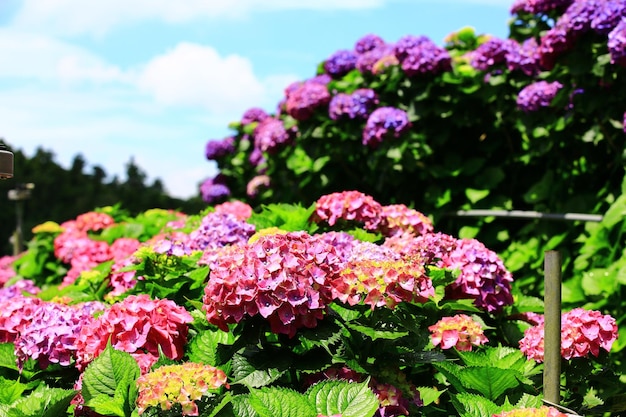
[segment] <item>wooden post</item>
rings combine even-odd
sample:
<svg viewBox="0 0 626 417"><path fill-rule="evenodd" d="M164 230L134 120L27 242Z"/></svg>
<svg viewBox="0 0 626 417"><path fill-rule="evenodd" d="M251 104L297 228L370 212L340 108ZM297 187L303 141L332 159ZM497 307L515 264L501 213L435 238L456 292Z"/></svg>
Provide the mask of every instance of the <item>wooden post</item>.
<svg viewBox="0 0 626 417"><path fill-rule="evenodd" d="M545 251L544 270L544 308L545 312L544 333L544 361L543 384L544 396L545 400L558 405L560 401L561 348L561 257L559 251Z"/></svg>

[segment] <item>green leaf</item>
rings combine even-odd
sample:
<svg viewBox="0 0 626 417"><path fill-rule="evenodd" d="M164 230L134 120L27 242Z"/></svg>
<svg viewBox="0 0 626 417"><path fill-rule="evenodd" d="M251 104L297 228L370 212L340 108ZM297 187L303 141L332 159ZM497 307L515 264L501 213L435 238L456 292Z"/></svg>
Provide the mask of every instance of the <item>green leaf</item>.
<svg viewBox="0 0 626 417"><path fill-rule="evenodd" d="M15 345L12 343L0 343L0 367L3 367L18 371L17 363L17 359L14 352L15 350Z"/></svg>
<svg viewBox="0 0 626 417"><path fill-rule="evenodd" d="M470 366L460 370L458 376L464 386L469 389L476 390L487 398L494 401L500 397L506 390L517 387L521 384L516 377L516 371L506 369L502 369L490 366Z"/></svg>
<svg viewBox="0 0 626 417"><path fill-rule="evenodd" d="M346 326L367 336L373 340L383 339L388 340L395 340L403 337L408 335L410 333L407 331L381 330L374 329L368 326L361 325L354 323L347 323Z"/></svg>
<svg viewBox="0 0 626 417"><path fill-rule="evenodd" d="M481 190L469 188L465 190L465 194L469 201L474 204L475 203L481 200L487 196L490 192L490 190Z"/></svg>
<svg viewBox="0 0 626 417"><path fill-rule="evenodd" d="M58 417L66 414L71 401L76 396L76 391L57 388L51 388L42 384L27 396L21 398L14 402L10 408L9 416L30 417Z"/></svg>
<svg viewBox="0 0 626 417"><path fill-rule="evenodd" d="M115 415L122 417L129 416L134 408L137 395L136 381L140 374L139 366L135 360L129 353L116 350L109 344L102 353L90 363L84 372L82 384L82 393L86 404L97 412L103 414L110 413L112 409L116 410ZM108 405L103 405L104 397L108 398ZM106 409L101 411L101 407Z"/></svg>
<svg viewBox="0 0 626 417"><path fill-rule="evenodd" d="M266 387L259 389L251 389L249 396L250 403L253 408L260 417L317 417L316 410L306 396L291 389L274 387Z"/></svg>
<svg viewBox="0 0 626 417"><path fill-rule="evenodd" d="M496 414L500 411L500 407L486 398L476 395L468 393L460 393L452 397L453 401L453 404L461 417L490 417Z"/></svg>
<svg viewBox="0 0 626 417"><path fill-rule="evenodd" d="M242 384L254 388L262 387L270 384L282 376L286 371L274 368L256 369L247 358L240 354L233 355L232 364L233 384Z"/></svg>
<svg viewBox="0 0 626 417"><path fill-rule="evenodd" d="M379 403L378 399L368 386L368 380L361 383L352 383L345 381L324 381L310 387L305 394L311 403L315 404L315 408L318 414L328 416L339 414L343 417L372 417L379 407Z"/></svg>
<svg viewBox="0 0 626 417"><path fill-rule="evenodd" d="M420 394L420 398L424 406L427 406L437 401L440 397L445 391L440 391L432 387L417 387Z"/></svg>
<svg viewBox="0 0 626 417"><path fill-rule="evenodd" d="M189 344L189 353L188 353L190 361L200 363L207 364L215 366L217 362L217 353L218 345L231 345L234 341L234 335L230 332L225 332L221 330L217 330L209 329L201 332L194 337Z"/></svg>
<svg viewBox="0 0 626 417"><path fill-rule="evenodd" d="M241 395L237 395L232 397L231 402L231 406L235 417L259 417L259 415L252 406L248 394Z"/></svg>
<svg viewBox="0 0 626 417"><path fill-rule="evenodd" d="M618 286L614 274L608 269L593 269L583 273L582 284L582 288L586 295L593 295L610 294L614 292Z"/></svg>
<svg viewBox="0 0 626 417"><path fill-rule="evenodd" d="M609 208L602 218L601 224L608 229L610 229L617 224L624 221L626 217L626 195L620 195L617 199Z"/></svg>
<svg viewBox="0 0 626 417"><path fill-rule="evenodd" d="M23 392L27 390L29 386L20 382L16 380L11 380L0 377L0 404L6 404L10 405L19 398L21 397Z"/></svg>

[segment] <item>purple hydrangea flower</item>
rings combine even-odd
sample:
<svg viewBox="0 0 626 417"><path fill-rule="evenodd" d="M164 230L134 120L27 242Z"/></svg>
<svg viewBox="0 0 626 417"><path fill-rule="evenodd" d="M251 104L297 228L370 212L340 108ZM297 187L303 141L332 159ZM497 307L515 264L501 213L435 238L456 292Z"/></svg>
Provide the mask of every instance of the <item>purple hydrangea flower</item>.
<svg viewBox="0 0 626 417"><path fill-rule="evenodd" d="M325 84L314 82L305 82L289 93L286 98L286 109L287 113L297 120L305 120L311 117L317 108L327 105L330 100L330 94Z"/></svg>
<svg viewBox="0 0 626 417"><path fill-rule="evenodd" d="M512 6L510 10L512 14L515 14L523 12L534 14L546 13L547 11L562 9L570 5L574 0L516 0Z"/></svg>
<svg viewBox="0 0 626 417"><path fill-rule="evenodd" d="M394 51L394 47L391 45L383 45L383 46L367 51L359 55L356 62L356 67L360 72L365 74L374 73L374 69L377 63L384 59L391 57L395 60L396 64L399 62L395 56Z"/></svg>
<svg viewBox="0 0 626 417"><path fill-rule="evenodd" d="M261 152L272 152L276 150L280 147L287 144L291 141L292 137L290 133L285 127L282 121L275 118L269 117L263 121L259 123L254 132L254 144Z"/></svg>
<svg viewBox="0 0 626 417"><path fill-rule="evenodd" d="M623 130L625 134L626 132L626 112L624 112L623 117Z"/></svg>
<svg viewBox="0 0 626 417"><path fill-rule="evenodd" d="M245 243L255 231L255 226L237 218L234 214L228 213L224 213L212 212L203 217L200 226L189 234L189 247L194 250L205 250L208 248L218 248L233 244L241 243Z"/></svg>
<svg viewBox="0 0 626 417"><path fill-rule="evenodd" d="M267 113L261 108L254 107L247 110L243 115L241 121L241 125L247 125L254 122L260 122L269 117Z"/></svg>
<svg viewBox="0 0 626 417"><path fill-rule="evenodd" d="M471 54L471 60L470 62L473 67L481 71L485 71L496 65L505 63L507 54L512 48L515 41L501 39L499 38L491 38L477 47Z"/></svg>
<svg viewBox="0 0 626 417"><path fill-rule="evenodd" d="M379 48L384 47L386 43L380 36L373 34L367 34L358 40L355 45L355 50L358 54L362 54L369 51Z"/></svg>
<svg viewBox="0 0 626 417"><path fill-rule="evenodd" d="M357 55L355 52L348 50L339 50L331 55L324 63L324 69L326 73L333 77L340 77L344 75L354 69L356 65Z"/></svg>
<svg viewBox="0 0 626 417"><path fill-rule="evenodd" d="M212 204L226 198L230 195L230 190L225 183L225 177L219 173L216 177L206 179L200 186L200 190L203 201Z"/></svg>
<svg viewBox="0 0 626 417"><path fill-rule="evenodd" d="M422 41L417 45L407 50L401 54L402 58L396 54L400 62L401 67L408 76L428 74L437 74L451 69L451 58L447 50L438 46L433 42L428 39ZM397 44L396 51L398 51Z"/></svg>
<svg viewBox="0 0 626 417"><path fill-rule="evenodd" d="M626 67L626 19L622 19L618 24L608 35L608 47L611 59L611 63Z"/></svg>
<svg viewBox="0 0 626 417"><path fill-rule="evenodd" d="M510 47L506 55L507 66L510 71L519 70L529 76L534 76L540 72L540 55L538 49L539 46L535 38L528 38L521 45L511 39Z"/></svg>
<svg viewBox="0 0 626 417"><path fill-rule="evenodd" d="M591 23L591 28L599 34L606 35L611 32L626 15L626 3L622 0L606 0L601 3L596 11Z"/></svg>
<svg viewBox="0 0 626 417"><path fill-rule="evenodd" d="M206 145L205 150L205 155L208 160L216 160L224 157L231 154L236 150L234 145L235 141L234 137L227 137L221 140L209 140Z"/></svg>
<svg viewBox="0 0 626 417"><path fill-rule="evenodd" d="M409 51L420 46L425 43L431 42L429 38L425 36L406 35L399 39L394 46L394 53L400 61L404 60L409 54Z"/></svg>
<svg viewBox="0 0 626 417"><path fill-rule="evenodd" d="M7 301L17 296L20 296L25 293L32 294L37 294L42 290L31 280L22 279L17 281L12 285L0 288L0 301Z"/></svg>
<svg viewBox="0 0 626 417"><path fill-rule="evenodd" d="M153 248L155 253L164 254L168 256L176 256L180 257L191 254L192 250L186 242L179 240L173 240L166 238L154 243Z"/></svg>
<svg viewBox="0 0 626 417"><path fill-rule="evenodd" d="M380 144L386 137L398 137L410 127L410 124L407 113L403 110L392 107L380 107L372 112L367 121L364 129L362 143L368 146L374 147Z"/></svg>
<svg viewBox="0 0 626 417"><path fill-rule="evenodd" d="M255 146L249 156L248 159L251 165L256 167L265 162L265 158L262 151L259 148Z"/></svg>
<svg viewBox="0 0 626 417"><path fill-rule="evenodd" d="M517 100L517 105L520 110L527 112L531 112L539 110L540 108L549 106L559 90L564 86L557 81L552 82L542 81L538 81L525 87L519 92Z"/></svg>
<svg viewBox="0 0 626 417"><path fill-rule="evenodd" d="M345 116L350 119L361 118L366 118L369 114L374 106L379 102L376 93L371 89L358 89L351 94L339 93L333 97L329 105L329 117L334 120L337 120Z"/></svg>
<svg viewBox="0 0 626 417"><path fill-rule="evenodd" d="M539 46L540 62L542 67L546 69L552 69L558 56L563 53L570 50L574 46L574 41L570 35L566 24L560 19L555 26L550 29L541 37Z"/></svg>
<svg viewBox="0 0 626 417"><path fill-rule="evenodd" d="M331 76L327 74L319 74L305 81L305 83L313 83L325 85L328 85L332 80Z"/></svg>

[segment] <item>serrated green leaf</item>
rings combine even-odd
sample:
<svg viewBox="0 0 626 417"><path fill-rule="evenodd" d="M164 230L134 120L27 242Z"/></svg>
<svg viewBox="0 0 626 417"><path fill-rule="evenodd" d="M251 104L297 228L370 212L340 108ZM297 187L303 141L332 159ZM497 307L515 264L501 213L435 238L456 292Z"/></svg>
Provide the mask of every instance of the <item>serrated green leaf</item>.
<svg viewBox="0 0 626 417"><path fill-rule="evenodd" d="M231 404L232 410L235 417L259 417L258 413L255 411L250 402L249 396L247 393L242 395L237 395L232 397Z"/></svg>
<svg viewBox="0 0 626 417"><path fill-rule="evenodd" d="M116 350L109 344L101 354L90 363L84 371L82 385L82 394L86 404L99 413L104 414L100 412L98 407L102 406L102 395L108 397L110 402L115 403L115 406L107 406L107 412L112 408L124 411L119 416L123 417L131 414L137 395L136 381L140 374L139 366L135 360L129 353Z"/></svg>
<svg viewBox="0 0 626 417"><path fill-rule="evenodd" d="M291 389L274 387L266 387L259 389L252 389L249 395L250 404L260 417L316 417L317 413L314 407L306 396Z"/></svg>
<svg viewBox="0 0 626 417"><path fill-rule="evenodd" d="M16 415L22 417L56 417L65 415L72 399L76 396L76 391L57 388L51 388L41 384L35 390L28 395L19 399L10 407L11 411L10 416ZM18 413L13 414L13 410Z"/></svg>
<svg viewBox="0 0 626 417"><path fill-rule="evenodd" d="M28 388L28 384L23 384L16 380L11 380L0 377L0 404L6 404L10 405L19 398L21 397L23 392Z"/></svg>
<svg viewBox="0 0 626 417"><path fill-rule="evenodd" d="M207 364L215 366L217 362L216 358L218 345L231 345L234 341L233 333L210 329L201 332L193 338L189 345L189 357L190 361L200 363Z"/></svg>
<svg viewBox="0 0 626 417"><path fill-rule="evenodd" d="M309 388L305 394L314 405L318 414L329 416L339 414L343 417L372 417L379 408L379 401L375 395L368 386L368 380L361 383L352 383L345 381L323 381Z"/></svg>
<svg viewBox="0 0 626 417"><path fill-rule="evenodd" d="M247 358L240 354L233 355L232 364L233 384L241 384L253 388L257 388L265 386L275 381L285 373L285 370L280 370L275 368L263 369L256 369Z"/></svg>
<svg viewBox="0 0 626 417"><path fill-rule="evenodd" d="M95 397L92 397L89 401L87 405L91 408L97 411L97 413L108 416L111 415L123 417L126 415L122 405L117 402L113 401L111 397L104 394L100 394Z"/></svg>
<svg viewBox="0 0 626 417"><path fill-rule="evenodd" d="M459 413L460 416L465 417L490 417L496 414L500 411L500 407L488 399L481 396L469 393L460 393L452 397L453 404Z"/></svg>
<svg viewBox="0 0 626 417"><path fill-rule="evenodd" d="M0 367L8 368L14 370L19 370L17 366L17 360L14 352L15 350L15 345L12 343L0 343Z"/></svg>
<svg viewBox="0 0 626 417"><path fill-rule="evenodd" d="M368 326L361 325L354 323L347 323L346 326L367 336L373 340L383 339L386 340L394 340L399 339L408 335L410 333L407 331L379 330L372 328Z"/></svg>
<svg viewBox="0 0 626 417"><path fill-rule="evenodd" d="M529 394L525 393L523 395L516 404L514 408L538 408L543 405L542 396L533 396ZM506 411L511 411L509 410L503 410Z"/></svg>
<svg viewBox="0 0 626 417"><path fill-rule="evenodd" d="M446 392L446 390L440 391L432 387L417 387L420 394L420 398L423 404L423 406L427 406L437 401L442 394Z"/></svg>
<svg viewBox="0 0 626 417"><path fill-rule="evenodd" d="M521 384L516 377L516 371L498 368L490 366L473 366L461 369L458 375L463 385L468 389L476 390L488 399L496 401L506 390L517 387Z"/></svg>

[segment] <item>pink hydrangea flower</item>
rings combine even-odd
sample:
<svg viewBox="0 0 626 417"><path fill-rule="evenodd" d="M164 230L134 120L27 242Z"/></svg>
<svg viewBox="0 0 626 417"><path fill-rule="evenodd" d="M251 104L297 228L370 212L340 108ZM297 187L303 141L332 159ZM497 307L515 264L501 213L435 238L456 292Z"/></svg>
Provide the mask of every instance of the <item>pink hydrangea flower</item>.
<svg viewBox="0 0 626 417"><path fill-rule="evenodd" d="M26 297L20 294L12 298L0 301L0 343L14 342L20 334L24 327L29 324L39 308L44 303L41 299L33 297Z"/></svg>
<svg viewBox="0 0 626 417"><path fill-rule="evenodd" d="M170 359L179 360L183 355L188 333L188 323L193 321L192 317L184 308L177 305L172 300L160 299L152 300L147 294L137 295L132 295L120 302L114 304L93 322L83 327L78 338L77 367L82 369L104 350L109 340L113 348L130 353L138 362L143 373L159 358L159 349Z"/></svg>
<svg viewBox="0 0 626 417"><path fill-rule="evenodd" d="M399 302L420 303L426 302L428 298L434 296L434 290L431 280L427 275L423 264L407 258L402 259L390 249L370 243L363 242L355 247L357 247L341 272L329 281L332 296L342 302L352 305L362 302L371 306L372 310L377 307L394 308Z"/></svg>
<svg viewBox="0 0 626 417"><path fill-rule="evenodd" d="M34 359L38 361L41 368L45 369L52 363L57 363L63 366L68 366L74 361L77 348L76 341L82 327L87 325L94 320L93 314L98 311L102 311L107 307L99 302L92 302L69 305L52 302L44 302L39 305L30 318L29 322L21 329L15 341L15 351L20 368L29 359Z"/></svg>
<svg viewBox="0 0 626 417"><path fill-rule="evenodd" d="M460 314L450 317L444 317L436 323L428 328L431 333L431 340L434 346L439 346L443 349L449 349L453 347L460 351L471 351L474 346L479 346L488 342L488 340L484 334L481 324L464 314Z"/></svg>
<svg viewBox="0 0 626 417"><path fill-rule="evenodd" d="M74 225L79 231L87 232L90 231L99 231L111 226L111 225L115 224L115 220L109 215L105 213L99 212L89 212L78 215L76 218Z"/></svg>
<svg viewBox="0 0 626 417"><path fill-rule="evenodd" d="M591 354L596 357L600 354L600 348L610 352L613 342L618 338L618 328L615 319L609 315L604 315L599 311L577 308L562 314L561 321L561 356L567 360L578 357L587 357ZM524 337L519 342L521 351L529 358L539 362L544 361L544 323L525 329Z"/></svg>
<svg viewBox="0 0 626 417"><path fill-rule="evenodd" d="M253 211L250 205L241 201L231 201L222 203L215 206L215 213L228 213L234 215L238 220L243 221L247 220L251 216Z"/></svg>
<svg viewBox="0 0 626 417"><path fill-rule="evenodd" d="M384 236L392 236L404 233L414 236L423 235L427 233L432 233L434 229L432 222L429 218L419 211L412 209L403 204L382 206L382 215L383 221L381 222L380 231Z"/></svg>
<svg viewBox="0 0 626 417"><path fill-rule="evenodd" d="M14 256L2 256L0 259L0 288L4 285L12 278L16 275L16 271L13 267L13 262L18 258Z"/></svg>
<svg viewBox="0 0 626 417"><path fill-rule="evenodd" d="M9 300L15 297L29 294L34 295L40 292L41 290L32 280L20 279L11 285L0 288L0 301L4 301Z"/></svg>
<svg viewBox="0 0 626 417"><path fill-rule="evenodd" d="M216 390L223 386L228 387L226 374L221 370L209 365L187 362L187 363L162 366L139 377L137 383L139 392L137 402L138 412L140 416L150 407L158 407L164 410L170 410L174 404L180 404L183 416L199 416L199 410L196 401L211 390Z"/></svg>
<svg viewBox="0 0 626 417"><path fill-rule="evenodd" d="M370 230L376 230L380 225L382 218L382 205L374 200L374 198L358 191L345 191L325 195L319 198L315 204L316 208L312 218L315 222L325 221L331 226L335 225L339 220L348 220L363 223L365 229Z"/></svg>
<svg viewBox="0 0 626 417"><path fill-rule="evenodd" d="M570 415L562 413L557 409L553 407L544 406L537 408L522 408L501 413L492 415L494 417L567 417Z"/></svg>
<svg viewBox="0 0 626 417"><path fill-rule="evenodd" d="M313 328L323 316L329 297L327 286L328 277L336 275L340 270L342 263L334 248L320 239L303 232L292 232L284 234L261 235L249 244L234 245L213 262L203 301L208 321L227 332L229 323L238 323L246 316L252 317L258 315L268 320L272 331L294 336L298 328L304 327Z"/></svg>

